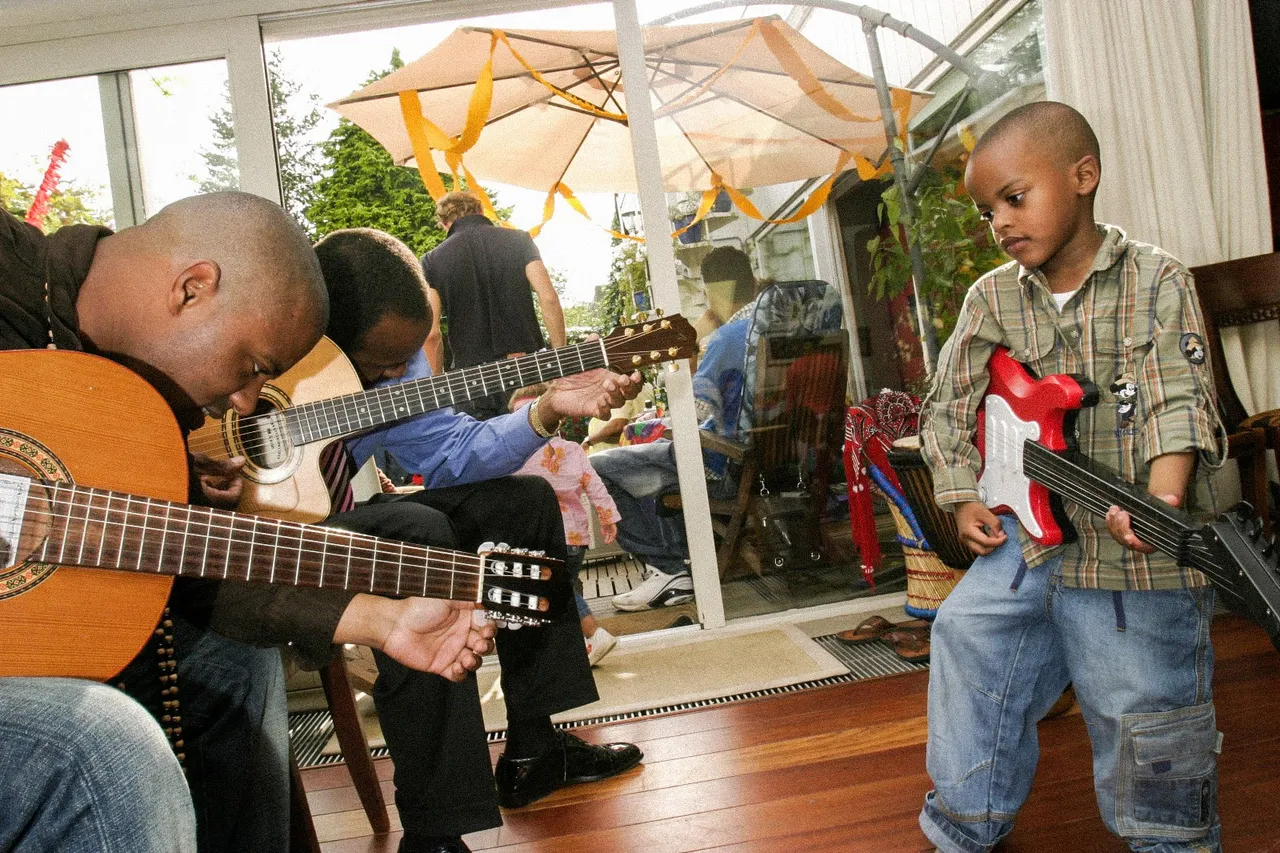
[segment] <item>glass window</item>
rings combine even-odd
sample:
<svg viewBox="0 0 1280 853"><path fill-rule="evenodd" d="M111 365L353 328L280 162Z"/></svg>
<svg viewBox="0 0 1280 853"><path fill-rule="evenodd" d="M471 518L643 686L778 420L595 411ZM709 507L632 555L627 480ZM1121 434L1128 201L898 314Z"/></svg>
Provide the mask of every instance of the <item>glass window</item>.
<svg viewBox="0 0 1280 853"><path fill-rule="evenodd" d="M225 59L133 70L129 74L145 210L148 217L166 205L181 198L202 192L239 188L239 173Z"/></svg>
<svg viewBox="0 0 1280 853"><path fill-rule="evenodd" d="M25 216L50 164L50 158L55 144L62 140L68 145L42 226L48 234L62 225L84 222L113 225L112 202L97 78L91 76L0 87L0 115L5 116L4 133L0 135L0 204L19 217Z"/></svg>

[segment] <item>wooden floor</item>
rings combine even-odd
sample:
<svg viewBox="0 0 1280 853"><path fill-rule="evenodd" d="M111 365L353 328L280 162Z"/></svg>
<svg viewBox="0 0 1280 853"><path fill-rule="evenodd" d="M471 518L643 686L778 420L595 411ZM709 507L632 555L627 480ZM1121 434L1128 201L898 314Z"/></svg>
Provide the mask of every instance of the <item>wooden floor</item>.
<svg viewBox="0 0 1280 853"><path fill-rule="evenodd" d="M647 755L643 766L619 778L562 790L526 809L506 814L503 828L467 837L473 849L520 853L662 853L699 850L816 853L887 853L930 850L915 821L929 783L924 771L926 674L919 673L577 731L592 742L619 740L639 743ZM1213 631L1218 657L1215 689L1219 728L1226 734L1220 766L1220 810L1227 853L1280 853L1280 657L1261 630L1231 615L1217 620ZM1042 758L1036 785L1013 833L1000 849L1007 853L1120 853L1127 848L1109 835L1098 816L1091 787L1089 746L1081 716L1074 712L1041 724ZM305 770L303 776L325 853L395 852L400 833L373 837L343 766ZM379 776L390 779L391 763L378 761ZM390 803L391 782L383 786Z"/></svg>

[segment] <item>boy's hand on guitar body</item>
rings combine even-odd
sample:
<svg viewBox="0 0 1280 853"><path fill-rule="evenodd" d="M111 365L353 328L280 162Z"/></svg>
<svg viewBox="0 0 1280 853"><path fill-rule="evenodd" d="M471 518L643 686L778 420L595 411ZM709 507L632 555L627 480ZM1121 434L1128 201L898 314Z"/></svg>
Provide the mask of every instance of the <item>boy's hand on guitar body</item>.
<svg viewBox="0 0 1280 853"><path fill-rule="evenodd" d="M1142 541L1132 530L1130 513L1114 505L1108 508L1106 516L1106 522L1109 531L1115 540L1129 549L1145 554L1154 553L1158 548ZM1155 497L1174 507L1178 507L1181 502L1179 496L1172 494L1156 494Z"/></svg>
<svg viewBox="0 0 1280 853"><path fill-rule="evenodd" d="M232 510L236 508L242 496L244 485L243 478L239 475L246 461L243 456L235 456L225 459L214 459L205 454L192 452L190 456L192 468L196 474L203 493L211 506L220 509Z"/></svg>
<svg viewBox="0 0 1280 853"><path fill-rule="evenodd" d="M954 513L959 537L964 545L975 554L982 556L988 555L1005 542L1007 538L999 518L987 507L979 501L971 501L959 505Z"/></svg>
<svg viewBox="0 0 1280 853"><path fill-rule="evenodd" d="M491 621L476 622L473 617L478 608L475 603L423 598L394 599L362 594L353 599L339 622L334 639L334 643L354 643L377 648L409 668L438 675L458 683L480 666L481 656L490 651L496 628Z"/></svg>

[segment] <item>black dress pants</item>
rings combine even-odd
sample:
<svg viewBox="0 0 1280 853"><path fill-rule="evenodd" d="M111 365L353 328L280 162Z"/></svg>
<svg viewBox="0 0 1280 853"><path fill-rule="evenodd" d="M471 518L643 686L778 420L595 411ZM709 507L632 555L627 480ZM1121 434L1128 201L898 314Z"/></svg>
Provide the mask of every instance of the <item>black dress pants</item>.
<svg viewBox="0 0 1280 853"><path fill-rule="evenodd" d="M375 651L379 672L373 697L395 769L395 800L405 832L416 835L461 835L502 825L474 674L457 685L437 676L411 670ZM486 541L545 551L549 556L564 560L567 551L558 502L551 487L538 477L507 477L475 484L434 489L403 496L380 496L350 512L330 520L335 526L417 543L473 551ZM508 719L542 718L598 699L575 609L570 602L556 622L546 627L499 630L497 640Z"/></svg>

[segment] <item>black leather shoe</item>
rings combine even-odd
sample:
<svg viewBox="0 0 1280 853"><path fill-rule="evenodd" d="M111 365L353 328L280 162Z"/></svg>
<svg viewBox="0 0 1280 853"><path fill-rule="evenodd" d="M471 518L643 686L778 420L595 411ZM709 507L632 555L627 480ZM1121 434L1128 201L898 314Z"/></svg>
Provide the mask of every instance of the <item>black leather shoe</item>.
<svg viewBox="0 0 1280 853"><path fill-rule="evenodd" d="M555 745L545 754L536 758L510 759L504 754L499 757L495 774L499 804L506 809L521 808L567 785L601 780L621 773L637 765L643 757L641 750L633 744L617 743L602 745L588 744L576 736L557 730Z"/></svg>
<svg viewBox="0 0 1280 853"><path fill-rule="evenodd" d="M460 837L442 838L434 838L427 840L411 840L407 835L402 837L397 853L473 853Z"/></svg>

